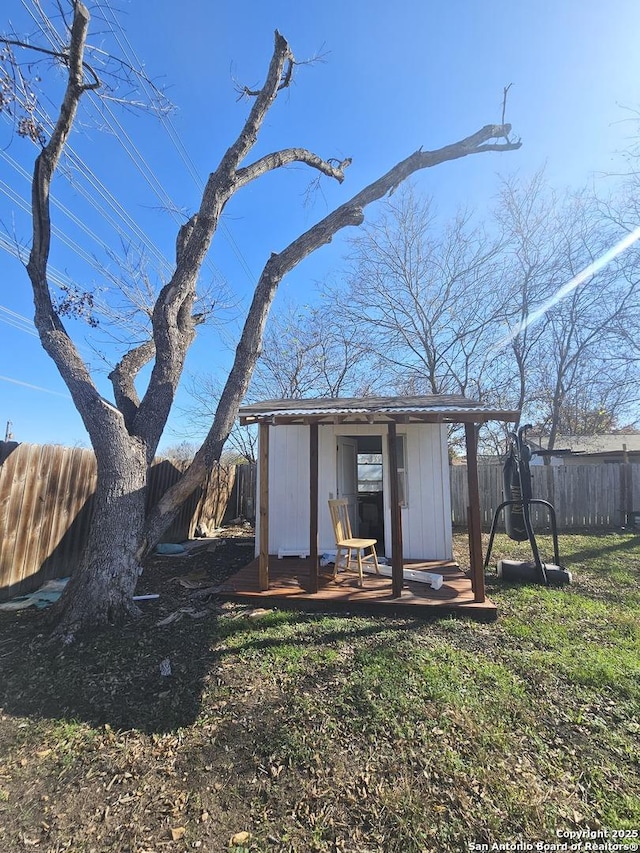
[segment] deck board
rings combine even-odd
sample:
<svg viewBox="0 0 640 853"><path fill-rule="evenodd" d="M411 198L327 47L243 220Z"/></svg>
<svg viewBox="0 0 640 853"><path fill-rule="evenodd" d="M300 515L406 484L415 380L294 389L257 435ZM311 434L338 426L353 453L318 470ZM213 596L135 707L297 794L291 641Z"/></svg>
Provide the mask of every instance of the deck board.
<svg viewBox="0 0 640 853"><path fill-rule="evenodd" d="M424 617L448 614L469 616L484 621L491 621L497 618L497 607L488 599L481 603L474 600L470 579L461 571L457 564L444 561L405 561L404 568L443 574L444 582L440 590L433 590L429 585L405 580L401 597L393 597L391 578L366 575L363 588L358 587L356 573L340 573L334 582L330 573L321 569L318 580L318 593L309 592L309 574L311 563L309 559L289 558L278 559L277 555L269 555L269 590L261 591L258 584L259 558L255 559L229 578L222 586L219 593L221 598L263 606L275 606L287 609L296 608L306 610L363 612L383 614L399 614Z"/></svg>

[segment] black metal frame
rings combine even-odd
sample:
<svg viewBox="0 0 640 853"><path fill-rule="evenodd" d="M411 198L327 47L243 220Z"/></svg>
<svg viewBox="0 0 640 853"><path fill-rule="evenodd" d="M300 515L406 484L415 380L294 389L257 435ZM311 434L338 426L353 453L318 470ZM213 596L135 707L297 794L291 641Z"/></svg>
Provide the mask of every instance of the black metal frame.
<svg viewBox="0 0 640 853"><path fill-rule="evenodd" d="M552 532L555 564L560 566L556 517L554 506L545 500L521 497L517 500L505 500L497 507L493 518L487 552L484 563L485 572L489 563L498 520L501 512L508 506L521 506L524 525L532 552L536 569L541 582L549 587L549 582L545 565L541 560L530 516L530 508L533 504L545 506L549 511ZM531 473L529 468L530 448L525 444L526 431L532 425L526 425L519 428L517 433L511 433L510 437L515 456L520 484L520 495L530 494Z"/></svg>

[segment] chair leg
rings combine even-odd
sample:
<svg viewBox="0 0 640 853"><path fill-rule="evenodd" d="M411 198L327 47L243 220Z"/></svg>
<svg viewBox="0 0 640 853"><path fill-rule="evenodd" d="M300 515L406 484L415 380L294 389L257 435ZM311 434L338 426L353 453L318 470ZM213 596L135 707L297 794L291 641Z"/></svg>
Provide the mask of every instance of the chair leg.
<svg viewBox="0 0 640 853"><path fill-rule="evenodd" d="M362 557L363 549L359 548L357 550L357 561L359 577L359 586L363 588L363 570Z"/></svg>
<svg viewBox="0 0 640 853"><path fill-rule="evenodd" d="M342 559L342 555L343 549L340 547L337 548L336 559L335 558L333 577L335 581L340 565L340 560ZM346 566L348 569L348 551L345 555L346 559Z"/></svg>
<svg viewBox="0 0 640 853"><path fill-rule="evenodd" d="M377 555L376 551L375 546L371 546L371 550L374 562L375 570L376 570L376 574L380 575L379 564L378 565Z"/></svg>

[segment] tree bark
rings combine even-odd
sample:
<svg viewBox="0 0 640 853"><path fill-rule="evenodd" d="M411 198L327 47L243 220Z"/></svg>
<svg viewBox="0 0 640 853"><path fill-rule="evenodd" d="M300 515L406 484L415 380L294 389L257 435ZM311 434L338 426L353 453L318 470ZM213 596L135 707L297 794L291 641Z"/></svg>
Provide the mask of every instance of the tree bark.
<svg viewBox="0 0 640 853"><path fill-rule="evenodd" d="M96 449L98 472L90 534L83 557L73 573L65 593L52 610L51 617L56 623L52 638L67 643L72 642L77 633L87 628L119 623L140 614L132 598L141 572L140 560L142 539L145 519L145 504L148 470L145 446L122 430L118 434L113 430Z"/></svg>

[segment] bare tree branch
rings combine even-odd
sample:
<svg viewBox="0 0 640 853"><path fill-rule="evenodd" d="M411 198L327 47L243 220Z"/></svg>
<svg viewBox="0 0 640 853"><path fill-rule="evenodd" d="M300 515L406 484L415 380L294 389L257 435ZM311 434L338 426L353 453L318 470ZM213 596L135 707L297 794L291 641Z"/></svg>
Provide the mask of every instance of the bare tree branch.
<svg viewBox="0 0 640 853"><path fill-rule="evenodd" d="M155 344L152 339L143 343L127 352L111 372L108 377L112 383L116 404L123 414L126 427L130 432L133 428L133 423L139 407L139 400L135 385L135 379L142 368L152 360L155 355Z"/></svg>
<svg viewBox="0 0 640 853"><path fill-rule="evenodd" d="M278 87L277 85L276 93L289 86L292 78L295 61L294 57L288 47L285 40L276 29L275 34L276 45L280 44L286 47L286 52L285 61L280 69ZM260 98L264 90L253 90L246 86L239 87L240 96L254 97Z"/></svg>
<svg viewBox="0 0 640 853"><path fill-rule="evenodd" d="M233 364L221 396L211 429L189 468L180 480L165 493L149 516L145 528L146 543L152 543L174 515L176 510L200 483L208 468L220 455L225 441L232 428L260 353L268 313L281 279L310 254L331 240L344 227L360 225L364 220L364 207L381 198L417 171L472 154L487 151L511 151L521 147L521 142L487 145L490 139L505 138L510 131L510 125L487 125L469 137L435 151L418 151L396 165L379 179L366 187L350 200L322 219L278 254L272 254L260 276L237 348Z"/></svg>
<svg viewBox="0 0 640 853"><path fill-rule="evenodd" d="M289 148L266 155L259 160L249 166L238 169L236 176L238 183L238 187L243 186L258 177L267 172L294 162L303 163L317 170L328 177L334 178L341 184L344 179L344 170L353 162L349 157L335 165L330 161L326 161L306 149L298 148Z"/></svg>
<svg viewBox="0 0 640 853"><path fill-rule="evenodd" d="M59 114L50 139L35 161L32 189L32 246L27 268L34 292L35 310L34 321L44 348L54 360L93 439L101 426L96 412L103 409L104 402L98 393L89 373L74 344L68 335L53 305L47 275L51 236L51 226L49 201L51 181L74 121L82 94L95 86L84 82L84 53L89 17L86 7L78 0L74 8L74 15L66 64L69 70L67 84Z"/></svg>
<svg viewBox="0 0 640 853"><path fill-rule="evenodd" d="M23 41L0 36L0 42L10 47L17 47L34 51L55 58L67 66L72 60L70 54L61 51L57 51ZM93 78L93 83L84 83L83 90L91 90L99 88L102 84L100 78L95 70L90 64L81 59L81 65Z"/></svg>
<svg viewBox="0 0 640 853"><path fill-rule="evenodd" d="M156 346L156 358L147 390L139 406L134 429L150 445L157 444L169 413L188 347L194 338L190 321L198 274L218 225L219 218L229 198L252 177L279 164L264 157L238 178L239 165L254 145L267 112L284 84L288 85L292 69L293 55L286 40L276 30L274 49L264 86L256 95L256 99L239 136L223 157L216 171L211 174L204 190L199 210L181 231L178 240L175 274L159 295L152 318L153 334ZM304 149L290 149L299 151L302 159L338 179L342 178L342 172Z"/></svg>
<svg viewBox="0 0 640 853"><path fill-rule="evenodd" d="M503 90L503 100L502 105L501 124L505 125L505 119L507 100L508 93L513 84L509 83Z"/></svg>

